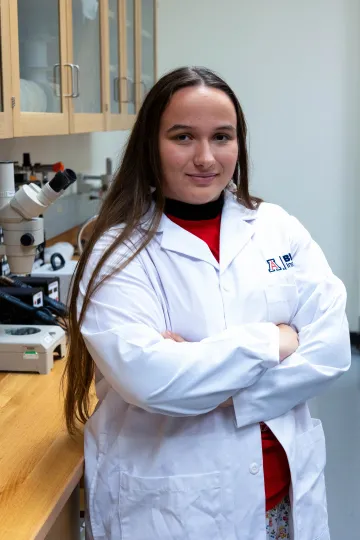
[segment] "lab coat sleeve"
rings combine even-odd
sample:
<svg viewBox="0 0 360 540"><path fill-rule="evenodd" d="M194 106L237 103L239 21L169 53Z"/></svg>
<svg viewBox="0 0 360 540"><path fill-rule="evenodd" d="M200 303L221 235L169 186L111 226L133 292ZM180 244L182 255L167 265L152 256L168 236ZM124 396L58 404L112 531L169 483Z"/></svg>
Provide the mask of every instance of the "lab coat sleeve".
<svg viewBox="0 0 360 540"><path fill-rule="evenodd" d="M349 369L351 360L349 329L345 313L346 303L346 293L344 285L332 272L321 250L298 220L286 214L289 221L287 227L290 232L296 284L300 300L296 313L291 324L299 333L299 346L297 351L272 370L268 370L253 386L237 393L233 398L237 426L241 427L251 424L272 419L286 413L297 405L305 402L327 389L330 383Z"/></svg>
<svg viewBox="0 0 360 540"><path fill-rule="evenodd" d="M268 369L279 364L279 330L275 325L267 322L234 327L199 342L177 343L160 335L166 330L164 315L161 304L150 282L143 263L135 258L129 265L102 284L92 297L87 309L81 329L86 345L100 372L125 401L148 411L173 416L187 416L203 414L211 411L237 391L254 383ZM79 309L84 295L86 278L80 288Z"/></svg>

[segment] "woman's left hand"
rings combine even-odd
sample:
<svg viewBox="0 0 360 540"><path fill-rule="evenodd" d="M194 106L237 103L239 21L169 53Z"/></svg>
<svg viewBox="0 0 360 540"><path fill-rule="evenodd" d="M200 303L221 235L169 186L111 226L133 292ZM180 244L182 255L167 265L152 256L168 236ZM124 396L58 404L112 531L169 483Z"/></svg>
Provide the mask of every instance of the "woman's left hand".
<svg viewBox="0 0 360 540"><path fill-rule="evenodd" d="M186 340L184 339L179 335L173 332L167 331L165 331L165 332L161 334L165 339L170 339L174 341L179 343L182 342L186 342Z"/></svg>
<svg viewBox="0 0 360 540"><path fill-rule="evenodd" d="M186 342L186 340L181 337L181 336L173 332L167 331L165 331L165 332L161 334L165 339L171 339L177 343ZM232 398L229 398L229 399L219 405L218 407L222 408L226 408L232 406L233 406L233 402Z"/></svg>

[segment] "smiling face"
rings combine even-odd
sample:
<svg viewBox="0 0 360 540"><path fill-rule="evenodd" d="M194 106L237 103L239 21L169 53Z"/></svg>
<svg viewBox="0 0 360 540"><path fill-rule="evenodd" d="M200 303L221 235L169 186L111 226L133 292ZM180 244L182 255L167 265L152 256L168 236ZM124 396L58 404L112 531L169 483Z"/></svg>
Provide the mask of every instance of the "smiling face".
<svg viewBox="0 0 360 540"><path fill-rule="evenodd" d="M230 98L222 91L214 88L203 86L193 86L184 88L176 92L171 99L161 118L159 136L159 147L163 179L163 189L165 197L193 204L203 204L217 199L232 178L238 157L237 126L237 118L235 108Z"/></svg>

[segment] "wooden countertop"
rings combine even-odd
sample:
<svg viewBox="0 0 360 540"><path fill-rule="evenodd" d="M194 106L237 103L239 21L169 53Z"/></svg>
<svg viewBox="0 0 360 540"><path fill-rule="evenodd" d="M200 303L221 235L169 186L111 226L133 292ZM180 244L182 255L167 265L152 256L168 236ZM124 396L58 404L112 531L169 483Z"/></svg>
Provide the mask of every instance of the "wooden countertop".
<svg viewBox="0 0 360 540"><path fill-rule="evenodd" d="M81 434L74 442L66 433L63 415L63 401L60 382L64 367L64 360L55 361L54 369L47 375L8 373L0 373L0 540L37 540L44 539L83 474L83 438Z"/></svg>

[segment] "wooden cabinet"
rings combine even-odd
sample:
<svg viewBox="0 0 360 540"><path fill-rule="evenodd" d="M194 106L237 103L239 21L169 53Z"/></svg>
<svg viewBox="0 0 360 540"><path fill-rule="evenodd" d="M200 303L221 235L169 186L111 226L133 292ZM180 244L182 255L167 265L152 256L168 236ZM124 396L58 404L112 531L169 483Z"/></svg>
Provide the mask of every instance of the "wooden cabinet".
<svg viewBox="0 0 360 540"><path fill-rule="evenodd" d="M13 136L11 89L11 64L9 43L10 39L9 16L9 7L8 0L2 0L0 4L0 138L7 138Z"/></svg>
<svg viewBox="0 0 360 540"><path fill-rule="evenodd" d="M155 32L156 8L155 0L0 0L2 19L10 21L8 25L1 24L1 42L6 54L11 55L7 61L2 60L0 75L0 137L15 136L49 135L127 129L131 127L144 95L154 83L156 74ZM10 106L3 111L2 101ZM5 117L9 125L5 133ZM4 41L9 43L10 47L3 46Z"/></svg>

